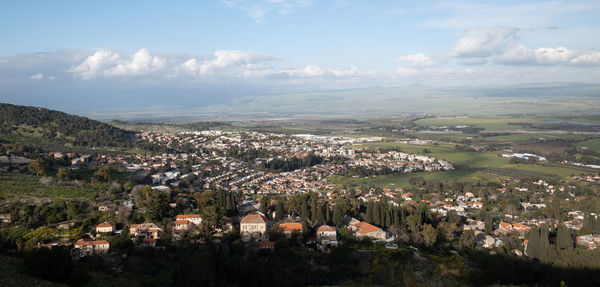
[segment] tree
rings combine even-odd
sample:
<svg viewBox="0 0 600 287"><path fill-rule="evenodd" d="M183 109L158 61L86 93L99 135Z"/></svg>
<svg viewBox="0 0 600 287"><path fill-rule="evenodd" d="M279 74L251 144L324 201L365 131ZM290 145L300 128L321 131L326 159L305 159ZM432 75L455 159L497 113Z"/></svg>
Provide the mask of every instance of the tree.
<svg viewBox="0 0 600 287"><path fill-rule="evenodd" d="M61 180L66 180L70 178L70 174L69 170L64 168L60 168L57 173L57 178Z"/></svg>
<svg viewBox="0 0 600 287"><path fill-rule="evenodd" d="M269 210L270 204L270 198L267 196L263 196L261 200L261 212L266 215L267 215Z"/></svg>
<svg viewBox="0 0 600 287"><path fill-rule="evenodd" d="M474 248L476 240L475 239L475 234L473 230L466 230L460 237L459 242L462 249L470 249Z"/></svg>
<svg viewBox="0 0 600 287"><path fill-rule="evenodd" d="M562 250L567 251L571 251L573 248L573 243L570 231L569 230L564 224L560 224L558 228L557 233L557 247L558 251Z"/></svg>
<svg viewBox="0 0 600 287"><path fill-rule="evenodd" d="M451 223L458 224L460 223L461 219L460 217L455 210L451 210L447 212L447 222Z"/></svg>
<svg viewBox="0 0 600 287"><path fill-rule="evenodd" d="M440 222L437 227L438 235L441 239L445 241L450 242L454 239L454 231L456 228L456 224L447 222Z"/></svg>
<svg viewBox="0 0 600 287"><path fill-rule="evenodd" d="M308 219L310 215L307 203L305 199L302 203L301 208L301 217L303 220L307 220Z"/></svg>
<svg viewBox="0 0 600 287"><path fill-rule="evenodd" d="M332 217L333 222L336 227L341 227L343 223L344 216L342 213L342 211L338 205L336 204L334 208L333 215L333 219Z"/></svg>
<svg viewBox="0 0 600 287"><path fill-rule="evenodd" d="M485 232L489 234L491 234L493 230L493 215L489 213L488 212L485 216Z"/></svg>
<svg viewBox="0 0 600 287"><path fill-rule="evenodd" d="M366 222L371 223L371 224L374 223L373 218L373 202L374 201L370 200L367 202L366 209Z"/></svg>
<svg viewBox="0 0 600 287"><path fill-rule="evenodd" d="M373 224L378 225L376 226L381 226L382 224L381 218L380 205L376 203L374 203L373 206Z"/></svg>
<svg viewBox="0 0 600 287"><path fill-rule="evenodd" d="M433 246L435 244L437 237L437 232L433 226L429 224L425 224L423 230L423 235L426 246L429 247Z"/></svg>
<svg viewBox="0 0 600 287"><path fill-rule="evenodd" d="M31 162L28 166L28 170L33 174L40 175L44 175L46 174L48 170L50 165L46 160L42 158L38 158Z"/></svg>
<svg viewBox="0 0 600 287"><path fill-rule="evenodd" d="M285 212L283 203L281 199L279 200L277 200L275 210L276 214L276 220L278 220L279 221L284 219L285 217Z"/></svg>
<svg viewBox="0 0 600 287"><path fill-rule="evenodd" d="M112 170L110 167L106 166L96 170L93 174L94 178L100 181L104 181L106 182L111 180L112 176Z"/></svg>

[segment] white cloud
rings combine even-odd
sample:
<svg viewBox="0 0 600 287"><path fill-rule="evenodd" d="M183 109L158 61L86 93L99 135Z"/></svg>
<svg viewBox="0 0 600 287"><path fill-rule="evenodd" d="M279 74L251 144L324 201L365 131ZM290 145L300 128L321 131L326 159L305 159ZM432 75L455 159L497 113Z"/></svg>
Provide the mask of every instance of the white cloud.
<svg viewBox="0 0 600 287"><path fill-rule="evenodd" d="M36 74L29 77L29 78L33 80L39 80L44 79L44 77L42 73L38 73Z"/></svg>
<svg viewBox="0 0 600 287"><path fill-rule="evenodd" d="M491 56L498 51L503 50L505 46L516 40L516 35L517 29L509 27L493 27L491 28L473 28L467 29L464 33L455 43L451 51L451 55L460 58L483 58Z"/></svg>
<svg viewBox="0 0 600 287"><path fill-rule="evenodd" d="M576 57L570 60L570 63L574 65L579 65L583 66L592 65L600 65L600 52L593 52L589 51L591 52L585 52L581 53Z"/></svg>
<svg viewBox="0 0 600 287"><path fill-rule="evenodd" d="M228 7L242 10L246 14L258 23L263 22L267 15L274 13L281 15L287 15L295 12L303 8L306 8L312 6L312 0L222 0Z"/></svg>
<svg viewBox="0 0 600 287"><path fill-rule="evenodd" d="M132 56L130 60L124 61L120 63L115 67L105 72L105 76L109 77L112 76L126 76L146 74L163 68L165 67L165 59L156 56L152 57L146 48L141 49Z"/></svg>
<svg viewBox="0 0 600 287"><path fill-rule="evenodd" d="M406 63L415 66L431 66L437 64L432 58L427 55L423 53L417 53L419 54L415 54L402 57L398 58L397 61Z"/></svg>
<svg viewBox="0 0 600 287"><path fill-rule="evenodd" d="M96 77L103 76L106 71L111 68L116 64L117 64L120 58L118 54L108 50L99 50L92 55L86 58L82 63L75 67L74 66L68 71L77 75L83 79L91 79Z"/></svg>
<svg viewBox="0 0 600 287"><path fill-rule="evenodd" d="M519 45L506 50L506 51L495 58L496 63L508 65L566 65L583 66L600 65L600 52L594 52L590 51L584 52L579 52L570 50L566 47L546 48L529 49L523 45Z"/></svg>
<svg viewBox="0 0 600 287"><path fill-rule="evenodd" d="M99 77L130 76L142 75L164 69L166 60L160 57L150 55L147 49L143 48L138 51L128 59L123 59L118 53L108 50L101 50L97 51L92 55L86 58L83 62L76 66L68 70L83 79L90 79Z"/></svg>
<svg viewBox="0 0 600 287"><path fill-rule="evenodd" d="M415 69L400 66L395 70L395 74L397 75L404 76L413 76L419 74L419 71Z"/></svg>
<svg viewBox="0 0 600 287"><path fill-rule="evenodd" d="M280 60L277 57L264 53L248 51L230 50L220 50L214 52L215 59L208 61L200 62L194 58L188 60L181 65L183 70L193 74L202 75L207 75L211 74L215 71L232 67L242 67L255 70L258 64L269 61Z"/></svg>
<svg viewBox="0 0 600 287"><path fill-rule="evenodd" d="M324 71L320 66L316 65L307 64L302 71L302 75L307 76L320 76L324 74Z"/></svg>

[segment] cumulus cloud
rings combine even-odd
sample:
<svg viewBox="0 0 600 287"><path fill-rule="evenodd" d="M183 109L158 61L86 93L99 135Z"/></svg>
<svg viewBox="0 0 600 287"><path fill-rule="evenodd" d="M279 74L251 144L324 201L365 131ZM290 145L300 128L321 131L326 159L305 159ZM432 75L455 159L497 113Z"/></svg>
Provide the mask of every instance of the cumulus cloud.
<svg viewBox="0 0 600 287"><path fill-rule="evenodd" d="M406 63L415 66L431 66L437 64L432 58L427 55L423 53L417 53L419 54L415 54L402 57L398 58L397 61L400 62Z"/></svg>
<svg viewBox="0 0 600 287"><path fill-rule="evenodd" d="M585 66L600 65L600 52L591 52L593 51L582 52L572 51L565 47L547 48L543 47L535 49L529 49L523 45L519 45L506 50L495 58L496 63L507 65L564 65Z"/></svg>
<svg viewBox="0 0 600 287"><path fill-rule="evenodd" d="M590 66L600 65L600 52L588 51L573 51L563 46L555 47L543 47L532 49L518 43L519 38L517 34L518 29L514 28L492 27L494 28L473 28L467 29L455 43L450 53L450 55L459 59L461 65L482 65L487 63L491 59L493 63L505 65L557 65Z"/></svg>
<svg viewBox="0 0 600 287"><path fill-rule="evenodd" d="M83 79L90 79L98 77L131 76L147 74L165 68L165 59L155 56L150 55L147 49L141 49L128 59L123 59L118 53L108 50L101 50L97 51L92 55L86 58L83 62L76 66L68 70Z"/></svg>
<svg viewBox="0 0 600 287"><path fill-rule="evenodd" d="M83 79L89 79L100 76L104 76L104 73L118 63L120 57L118 54L108 50L99 50L92 55L86 58L82 63L77 66L70 69L69 72L73 73L77 75Z"/></svg>
<svg viewBox="0 0 600 287"><path fill-rule="evenodd" d="M133 55L129 60L124 61L120 63L115 67L107 71L107 76L120 76L137 75L149 73L163 68L165 67L165 59L155 56L151 56L147 49L141 49Z"/></svg>
<svg viewBox="0 0 600 287"><path fill-rule="evenodd" d="M279 58L269 54L249 51L229 50L221 50L213 52L215 57L213 60L200 62L195 57L188 60L181 65L181 68L189 73L199 75L207 75L211 74L216 70L232 67L244 67L250 69L256 69L260 63L270 61L279 60Z"/></svg>
<svg viewBox="0 0 600 287"><path fill-rule="evenodd" d="M517 39L516 34L519 29L507 27L493 27L491 28L473 28L467 29L459 39L455 42L451 51L451 55L460 58L484 58L489 57L501 50L506 46Z"/></svg>
<svg viewBox="0 0 600 287"><path fill-rule="evenodd" d="M44 77L42 73L38 73L36 74L35 74L29 77L30 79L35 80L39 80L44 79Z"/></svg>

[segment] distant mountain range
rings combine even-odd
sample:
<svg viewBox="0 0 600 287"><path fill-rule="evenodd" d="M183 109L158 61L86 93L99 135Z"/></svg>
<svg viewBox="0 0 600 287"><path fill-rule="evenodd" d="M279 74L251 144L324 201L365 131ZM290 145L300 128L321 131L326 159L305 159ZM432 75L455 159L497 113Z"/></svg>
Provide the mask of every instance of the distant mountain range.
<svg viewBox="0 0 600 287"><path fill-rule="evenodd" d="M132 133L105 123L83 117L67 114L63 112L36 107L14 105L10 104L0 103L0 140L8 142L19 142L28 145L38 146L45 144L69 144L73 146L88 147L131 147L133 142Z"/></svg>

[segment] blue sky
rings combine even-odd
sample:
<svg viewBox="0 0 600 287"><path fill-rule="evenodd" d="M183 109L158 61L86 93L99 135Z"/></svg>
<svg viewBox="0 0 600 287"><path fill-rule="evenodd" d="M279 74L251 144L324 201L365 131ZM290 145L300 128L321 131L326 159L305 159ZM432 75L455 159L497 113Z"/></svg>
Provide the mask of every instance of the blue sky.
<svg viewBox="0 0 600 287"><path fill-rule="evenodd" d="M230 0L199 1L0 1L0 77L0 101L59 107L70 105L81 106L99 96L116 100L125 97L154 101L166 95L195 105L206 99L233 98L245 93L285 93L291 90L413 85L442 86L478 85L509 85L523 83L566 82L598 83L600 77L600 1L362 1L272 0L250 1ZM101 101L97 104L110 107L111 101Z"/></svg>

